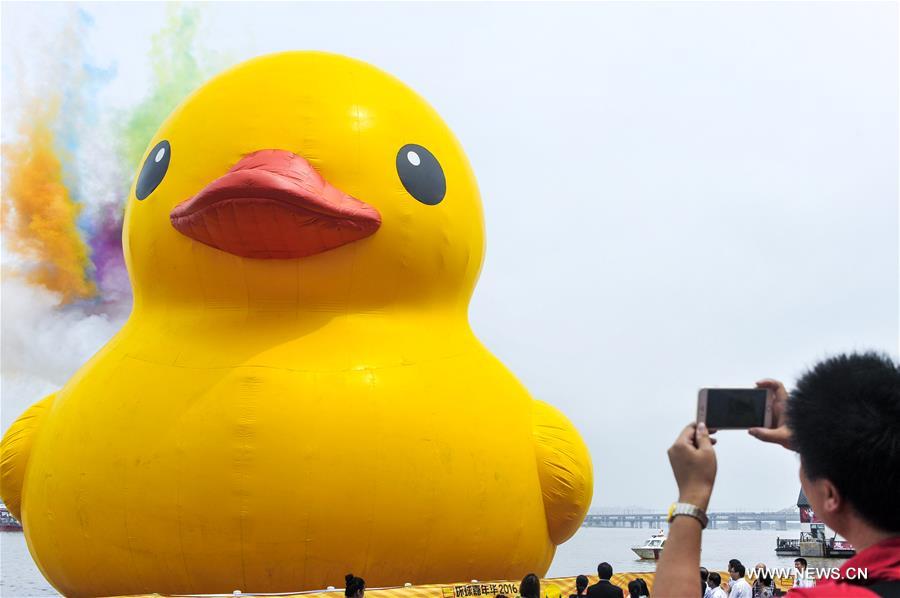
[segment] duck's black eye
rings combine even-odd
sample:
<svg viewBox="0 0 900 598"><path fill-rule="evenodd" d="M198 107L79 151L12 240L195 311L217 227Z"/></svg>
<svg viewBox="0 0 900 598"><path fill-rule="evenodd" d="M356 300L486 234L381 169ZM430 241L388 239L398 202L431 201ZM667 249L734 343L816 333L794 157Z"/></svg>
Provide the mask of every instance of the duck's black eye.
<svg viewBox="0 0 900 598"><path fill-rule="evenodd" d="M413 144L407 144L400 149L396 158L396 166L399 177L407 192L420 202L429 205L436 205L442 201L446 192L446 180L442 169L438 161L430 151L419 145Z"/></svg>
<svg viewBox="0 0 900 598"><path fill-rule="evenodd" d="M149 196L157 187L162 181L167 171L171 156L171 148L168 141L164 140L158 143L150 152L139 174L136 185L135 193L138 200L142 200Z"/></svg>

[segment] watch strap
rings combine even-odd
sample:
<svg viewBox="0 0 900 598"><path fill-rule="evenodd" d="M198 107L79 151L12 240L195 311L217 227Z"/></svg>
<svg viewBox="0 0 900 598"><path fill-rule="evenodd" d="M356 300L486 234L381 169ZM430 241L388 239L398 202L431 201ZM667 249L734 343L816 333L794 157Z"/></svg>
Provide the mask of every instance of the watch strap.
<svg viewBox="0 0 900 598"><path fill-rule="evenodd" d="M680 515L692 517L698 520L704 530L707 526L708 522L708 518L704 510L692 504L689 503L675 502L670 509L668 521L671 523L674 518Z"/></svg>

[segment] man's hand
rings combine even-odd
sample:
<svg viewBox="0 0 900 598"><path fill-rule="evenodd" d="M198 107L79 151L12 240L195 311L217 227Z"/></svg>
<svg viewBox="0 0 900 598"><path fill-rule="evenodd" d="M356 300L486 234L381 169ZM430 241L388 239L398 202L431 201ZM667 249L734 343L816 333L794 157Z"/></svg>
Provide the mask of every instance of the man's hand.
<svg viewBox="0 0 900 598"><path fill-rule="evenodd" d="M757 387L771 390L774 394L774 398L772 410L773 416L773 428L767 428L755 427L748 430L749 434L765 442L775 443L794 451L792 434L787 424L786 413L788 394L783 384L777 380L765 379L756 383Z"/></svg>
<svg viewBox="0 0 900 598"><path fill-rule="evenodd" d="M716 457L712 440L704 423L696 424L692 423L685 428L668 451L669 460L679 489L679 502L686 502L706 510L708 506L716 475L717 467Z"/></svg>

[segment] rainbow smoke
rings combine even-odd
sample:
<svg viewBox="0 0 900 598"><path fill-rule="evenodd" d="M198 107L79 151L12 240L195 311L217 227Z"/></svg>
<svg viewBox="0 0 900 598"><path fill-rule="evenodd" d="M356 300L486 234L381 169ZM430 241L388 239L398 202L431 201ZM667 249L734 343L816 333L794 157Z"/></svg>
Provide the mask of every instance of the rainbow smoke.
<svg viewBox="0 0 900 598"><path fill-rule="evenodd" d="M122 141L121 157L129 168L135 168L162 121L189 93L198 87L205 77L200 67L193 47L200 21L198 9L194 8L178 8L174 5L169 5L167 11L167 23L153 38L151 52L154 81L150 87L151 93L125 116L120 133Z"/></svg>
<svg viewBox="0 0 900 598"><path fill-rule="evenodd" d="M58 294L63 305L90 299L101 312L130 302L130 293L121 242L124 207L134 170L159 124L204 77L193 49L199 22L199 9L168 5L166 25L152 38L151 59L154 76L150 94L131 110L106 118L97 93L115 76L115 68L92 61L84 44L94 22L85 10L75 9L55 48L47 55L60 61L50 65L52 92L41 94L50 100L32 101L22 118L22 136L4 149L3 227L8 248L22 258L27 279Z"/></svg>
<svg viewBox="0 0 900 598"><path fill-rule="evenodd" d="M79 234L76 224L81 208L72 198L63 180L63 168L54 146L54 137L51 126L56 108L36 109L29 115L22 131L22 139L5 147L3 153L4 162L10 174L5 177L2 204L4 209L3 228L12 249L32 264L26 273L29 281L43 286L59 294L65 303L94 296L97 289L86 273L89 262L87 245Z"/></svg>

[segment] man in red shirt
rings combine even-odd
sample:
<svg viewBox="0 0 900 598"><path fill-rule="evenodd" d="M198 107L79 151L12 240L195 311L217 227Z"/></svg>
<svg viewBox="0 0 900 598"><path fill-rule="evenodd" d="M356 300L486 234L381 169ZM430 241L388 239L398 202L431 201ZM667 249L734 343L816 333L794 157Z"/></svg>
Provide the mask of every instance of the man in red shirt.
<svg viewBox="0 0 900 598"><path fill-rule="evenodd" d="M851 598L900 597L900 368L890 358L872 353L835 356L818 364L800 379L790 398L781 382L769 379L758 382L757 386L774 390L774 429L754 428L749 433L766 442L777 443L800 454L800 485L818 517L857 547L857 555L842 565L839 578L822 580L816 587L790 590L789 598ZM679 490L679 500L673 508L666 548L661 555L653 590L654 598L694 596L701 535L706 519L705 513L714 484L717 465L713 439L703 423L687 425L668 452Z"/></svg>

